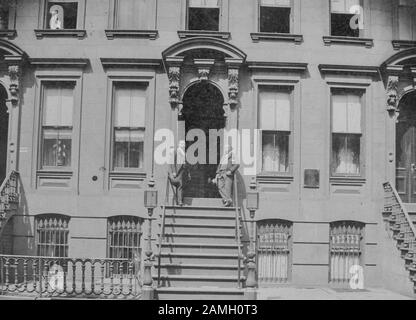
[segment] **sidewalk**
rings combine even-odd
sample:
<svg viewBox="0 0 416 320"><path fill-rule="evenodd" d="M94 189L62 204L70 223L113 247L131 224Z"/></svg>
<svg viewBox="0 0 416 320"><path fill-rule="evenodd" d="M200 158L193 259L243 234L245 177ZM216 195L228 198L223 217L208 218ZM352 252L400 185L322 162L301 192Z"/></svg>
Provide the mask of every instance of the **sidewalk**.
<svg viewBox="0 0 416 320"><path fill-rule="evenodd" d="M258 295L258 300L415 300L416 298L412 298L383 289L369 289L361 291L339 290L328 288L306 288L284 287L282 288L260 289Z"/></svg>

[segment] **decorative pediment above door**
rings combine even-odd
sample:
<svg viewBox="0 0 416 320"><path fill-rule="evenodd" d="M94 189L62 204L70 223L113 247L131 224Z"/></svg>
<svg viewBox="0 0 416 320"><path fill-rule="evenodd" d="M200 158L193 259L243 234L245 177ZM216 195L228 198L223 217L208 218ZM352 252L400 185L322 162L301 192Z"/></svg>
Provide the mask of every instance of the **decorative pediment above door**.
<svg viewBox="0 0 416 320"><path fill-rule="evenodd" d="M228 83L227 90L229 108L234 108L238 105L239 87L239 79L240 69L242 65L246 60L246 54L234 46L221 40L212 38L198 37L179 42L164 51L162 54L168 75L169 81L169 101L172 108L176 109L181 103L181 97L185 86L183 82L183 74L186 72L192 72L199 81L209 81L214 73L220 73L227 79Z"/></svg>

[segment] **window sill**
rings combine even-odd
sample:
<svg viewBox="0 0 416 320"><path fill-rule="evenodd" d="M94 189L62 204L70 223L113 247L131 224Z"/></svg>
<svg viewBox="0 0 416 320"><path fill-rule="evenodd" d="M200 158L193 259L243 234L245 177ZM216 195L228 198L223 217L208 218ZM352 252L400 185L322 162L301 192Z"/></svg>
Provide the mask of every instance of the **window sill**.
<svg viewBox="0 0 416 320"><path fill-rule="evenodd" d="M142 189L147 176L145 172L119 171L114 171L109 173L109 186L110 190L118 191L135 190Z"/></svg>
<svg viewBox="0 0 416 320"><path fill-rule="evenodd" d="M76 37L79 39L83 39L86 35L86 30L59 30L41 29L37 29L36 28L35 33L37 39L42 39L45 37Z"/></svg>
<svg viewBox="0 0 416 320"><path fill-rule="evenodd" d="M70 170L69 170L61 169L63 170L57 169L40 169L42 170L38 170L37 173L39 175L46 176L72 176L73 174L74 173Z"/></svg>
<svg viewBox="0 0 416 320"><path fill-rule="evenodd" d="M392 43L393 47L395 50L406 49L412 48L416 47L416 41L404 40L393 40Z"/></svg>
<svg viewBox="0 0 416 320"><path fill-rule="evenodd" d="M68 189L71 187L71 181L73 177L73 171L54 169L42 169L37 171L37 176L36 183L38 188Z"/></svg>
<svg viewBox="0 0 416 320"><path fill-rule="evenodd" d="M330 184L333 186L355 186L360 187L366 184L366 179L361 177L331 177L330 180Z"/></svg>
<svg viewBox="0 0 416 320"><path fill-rule="evenodd" d="M331 45L336 44L353 45L357 45L364 46L368 48L374 47L374 43L373 39L365 38L348 37L340 36L324 36L323 38L324 44L328 46Z"/></svg>
<svg viewBox="0 0 416 320"><path fill-rule="evenodd" d="M159 35L157 30L116 30L113 29L109 30L105 30L105 32L107 39L112 40L115 38L147 38L151 40L153 40L157 39L158 35Z"/></svg>
<svg viewBox="0 0 416 320"><path fill-rule="evenodd" d="M181 40L194 37L205 37L218 38L224 40L229 40L231 35L230 32L210 31L191 31L185 30L187 31L177 31L178 35Z"/></svg>
<svg viewBox="0 0 416 320"><path fill-rule="evenodd" d="M271 184L290 184L294 182L294 177L290 175L281 175L270 173L262 173L257 175L257 182L260 184L270 185Z"/></svg>
<svg viewBox="0 0 416 320"><path fill-rule="evenodd" d="M16 30L0 30L0 37L2 38L6 38L11 39L15 38L17 34Z"/></svg>
<svg viewBox="0 0 416 320"><path fill-rule="evenodd" d="M260 32L258 33L251 33L250 35L253 41L254 42L258 42L261 40L280 41L284 41L293 42L296 44L301 44L303 41L303 35L299 35L286 33L276 33Z"/></svg>
<svg viewBox="0 0 416 320"><path fill-rule="evenodd" d="M145 179L146 179L147 175L145 172L129 171L114 171L110 172L110 177L115 177L124 178L122 177L128 178Z"/></svg>

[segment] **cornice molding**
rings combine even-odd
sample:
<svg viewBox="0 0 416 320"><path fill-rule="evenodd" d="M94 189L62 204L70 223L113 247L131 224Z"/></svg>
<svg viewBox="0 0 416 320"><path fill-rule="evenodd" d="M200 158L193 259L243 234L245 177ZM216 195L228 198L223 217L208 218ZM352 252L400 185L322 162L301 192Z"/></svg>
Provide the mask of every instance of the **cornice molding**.
<svg viewBox="0 0 416 320"><path fill-rule="evenodd" d="M210 31L194 31L182 30L177 32L178 35L181 40L185 39L197 37L203 37L216 38L224 40L229 40L231 36L230 32Z"/></svg>
<svg viewBox="0 0 416 320"><path fill-rule="evenodd" d="M357 45L364 46L368 48L370 48L374 46L374 40L369 38L365 38L337 36L324 36L323 39L325 45L339 44L348 45Z"/></svg>
<svg viewBox="0 0 416 320"><path fill-rule="evenodd" d="M72 29L53 30L49 29L35 29L34 31L37 39L41 39L45 37L75 37L79 39L83 39L86 35L86 30Z"/></svg>
<svg viewBox="0 0 416 320"><path fill-rule="evenodd" d="M251 33L250 35L253 41L254 42L258 42L262 40L271 41L281 41L292 42L296 44L301 44L303 41L303 35L294 34L278 33L273 33L259 32L257 33Z"/></svg>
<svg viewBox="0 0 416 320"><path fill-rule="evenodd" d="M321 73L325 75L328 74L338 74L347 75L366 76L370 76L374 77L379 76L380 72L380 71L379 67L373 66L368 66L346 65L338 65L324 64L320 64L318 67Z"/></svg>
<svg viewBox="0 0 416 320"><path fill-rule="evenodd" d="M301 63L279 62L266 62L252 61L248 61L247 64L249 70L258 71L266 71L287 72L291 72L302 73L306 72L308 68L308 64L306 63Z"/></svg>
<svg viewBox="0 0 416 320"><path fill-rule="evenodd" d="M61 68L79 68L84 69L88 64L89 66L89 59L85 59L79 58L81 59L73 58L30 58L29 61L30 65L37 67L44 68L56 67Z"/></svg>
<svg viewBox="0 0 416 320"><path fill-rule="evenodd" d="M155 68L153 69L159 68L162 64L162 60L160 59L152 59L130 58L100 58L102 65L104 69L115 68Z"/></svg>

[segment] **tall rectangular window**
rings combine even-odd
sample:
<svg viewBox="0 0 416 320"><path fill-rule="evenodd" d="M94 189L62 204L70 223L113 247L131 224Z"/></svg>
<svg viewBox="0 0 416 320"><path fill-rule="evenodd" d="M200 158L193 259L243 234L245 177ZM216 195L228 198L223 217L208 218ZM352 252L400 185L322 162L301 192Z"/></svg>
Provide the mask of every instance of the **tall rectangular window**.
<svg viewBox="0 0 416 320"><path fill-rule="evenodd" d="M221 0L188 0L188 30L216 31L219 31L220 17L220 10Z"/></svg>
<svg viewBox="0 0 416 320"><path fill-rule="evenodd" d="M398 17L399 30L399 34L400 40L405 40L416 41L416 2L413 0L399 0Z"/></svg>
<svg viewBox="0 0 416 320"><path fill-rule="evenodd" d="M36 218L36 232L37 254L38 256L49 257L68 257L68 249L69 227L69 217L55 214L51 215L40 216Z"/></svg>
<svg viewBox="0 0 416 320"><path fill-rule="evenodd" d="M149 4L149 0L115 0L115 10L116 14L115 19L115 29L124 30L139 30L148 29Z"/></svg>
<svg viewBox="0 0 416 320"><path fill-rule="evenodd" d="M259 125L261 132L262 144L262 171L274 173L288 173L290 169L289 158L291 127L291 90L287 88L274 87L270 88L264 87L260 88L259 99Z"/></svg>
<svg viewBox="0 0 416 320"><path fill-rule="evenodd" d="M63 83L45 84L43 92L43 97L42 112L43 116L42 129L42 161L41 159L42 168L71 168L72 145L73 125L74 95L74 88L75 84L70 82L61 82Z"/></svg>
<svg viewBox="0 0 416 320"><path fill-rule="evenodd" d="M332 93L332 175L361 175L362 121L362 94L356 91L334 90Z"/></svg>
<svg viewBox="0 0 416 320"><path fill-rule="evenodd" d="M352 11L354 8L361 7L361 0L330 0L331 12L331 35L334 36L360 37L360 31L358 27L351 27L355 24L351 24L351 22L354 18L355 14L355 11Z"/></svg>
<svg viewBox="0 0 416 320"><path fill-rule="evenodd" d="M144 169L144 149L145 127L145 114L147 97L146 86L141 84L129 83L120 83L115 86L114 97L114 130L113 165L113 170L138 169Z"/></svg>
<svg viewBox="0 0 416 320"><path fill-rule="evenodd" d="M260 0L260 25L259 32L284 33L290 33L291 25L291 0Z"/></svg>

